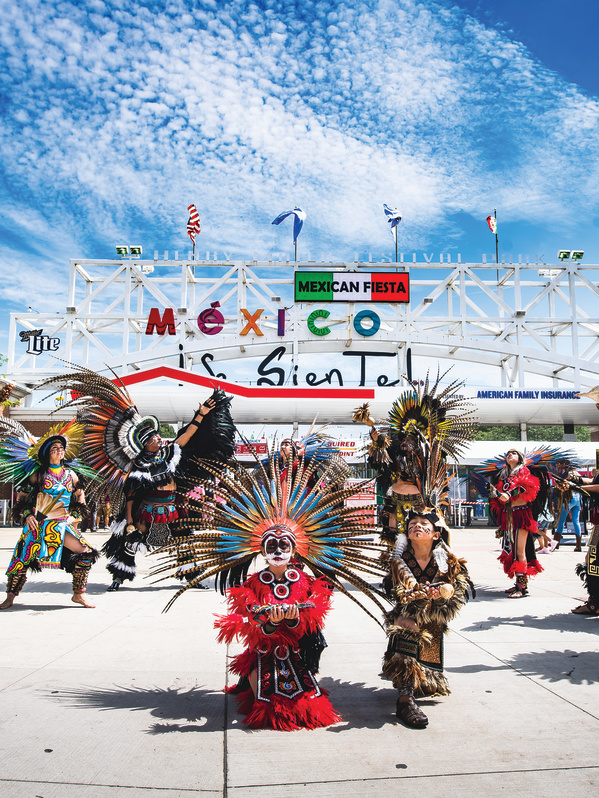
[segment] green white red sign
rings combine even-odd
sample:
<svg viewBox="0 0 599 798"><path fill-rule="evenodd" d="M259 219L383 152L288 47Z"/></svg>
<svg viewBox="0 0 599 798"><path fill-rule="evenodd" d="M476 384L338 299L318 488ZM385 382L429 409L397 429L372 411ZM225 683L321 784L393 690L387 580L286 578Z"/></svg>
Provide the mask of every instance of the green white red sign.
<svg viewBox="0 0 599 798"><path fill-rule="evenodd" d="M352 272L343 272L297 271L295 275L295 289L294 298L296 302L382 302L386 303L409 302L409 273L383 272L362 273Z"/></svg>

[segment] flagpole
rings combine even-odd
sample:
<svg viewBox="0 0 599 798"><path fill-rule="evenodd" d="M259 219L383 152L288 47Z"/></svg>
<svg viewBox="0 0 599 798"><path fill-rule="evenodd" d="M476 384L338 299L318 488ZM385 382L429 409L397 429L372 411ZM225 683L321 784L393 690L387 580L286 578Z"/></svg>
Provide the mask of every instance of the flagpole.
<svg viewBox="0 0 599 798"><path fill-rule="evenodd" d="M494 208L495 228L496 250L496 261L497 265L499 263L498 256L498 243L497 222L497 212Z"/></svg>
<svg viewBox="0 0 599 798"><path fill-rule="evenodd" d="M297 239L296 237L294 241L295 255L295 262L297 263L298 258Z"/></svg>
<svg viewBox="0 0 599 798"><path fill-rule="evenodd" d="M394 228L395 246L395 258L396 258L395 262L398 263L398 242L397 227L399 226L395 225L397 226Z"/></svg>

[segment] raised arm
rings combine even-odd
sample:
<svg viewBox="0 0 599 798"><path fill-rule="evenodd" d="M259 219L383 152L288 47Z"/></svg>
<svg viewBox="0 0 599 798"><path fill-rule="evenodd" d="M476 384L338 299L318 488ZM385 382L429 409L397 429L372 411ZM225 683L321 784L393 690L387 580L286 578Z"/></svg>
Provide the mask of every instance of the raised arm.
<svg viewBox="0 0 599 798"><path fill-rule="evenodd" d="M193 420L188 424L186 429L175 439L176 443L183 447L189 442L197 430L204 417L214 408L215 404L214 399L210 398L203 404L201 404L194 416Z"/></svg>

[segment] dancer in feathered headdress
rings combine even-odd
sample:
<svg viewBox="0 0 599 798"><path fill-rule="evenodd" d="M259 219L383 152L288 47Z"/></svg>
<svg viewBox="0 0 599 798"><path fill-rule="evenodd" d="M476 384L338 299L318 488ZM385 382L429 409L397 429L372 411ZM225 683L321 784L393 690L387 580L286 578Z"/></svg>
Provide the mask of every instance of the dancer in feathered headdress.
<svg viewBox="0 0 599 798"><path fill-rule="evenodd" d="M366 537L375 531L369 508L344 506L345 501L359 490L355 487L347 489L337 487L335 465L328 467L314 456L308 465L289 469L289 478L282 480L278 453L274 444L267 461L250 472L239 466L232 470L205 465L218 479L218 488L212 494L210 529L183 540L180 547L198 573L197 580L216 574L223 589L226 583L235 585L227 591L230 614L217 618L218 640L228 643L239 637L247 649L231 661L230 670L241 679L234 689L249 727L288 730L329 725L339 719L324 692L315 681L319 658L324 644L321 632L324 618L330 607L332 585L370 612L343 583L349 583L383 610L379 592L360 574L381 578L383 573L376 559L381 547ZM160 550L164 561L154 573L179 572L177 547L167 546ZM269 566L239 583L259 554L264 556ZM317 485L310 489L309 484L316 469L320 469ZM188 588L194 586L193 582L178 592L166 609ZM303 567L309 568L315 577L305 574Z"/></svg>
<svg viewBox="0 0 599 798"><path fill-rule="evenodd" d="M163 544L173 536L189 534L189 527L201 524L201 511L193 518L188 517L186 495L201 472L196 464L198 456L207 456L224 461L234 452L234 428L229 409L231 399L218 389L206 402L200 405L191 422L183 428L173 442L163 442L158 433L159 424L155 416L142 417L124 386L79 366L75 372L52 378L42 384L74 393L68 404L78 408L85 429L81 457L101 474L109 491L112 506L117 508L109 539L102 549L109 559L107 568L114 579L108 591L116 591L125 580L133 580L136 572L135 553Z"/></svg>
<svg viewBox="0 0 599 798"><path fill-rule="evenodd" d="M533 537L538 528L537 518L546 506L549 494L550 479L548 467L555 466L558 460L570 457L571 453L545 446L528 452L510 449L503 455L488 460L475 470L480 479L473 478L480 492L490 497L490 507L498 522L497 536L502 539L502 551L499 559L507 575L516 580L514 585L505 592L512 598L521 598L529 595L528 586L529 577L539 574L543 569L536 556Z"/></svg>
<svg viewBox="0 0 599 798"><path fill-rule="evenodd" d="M13 510L14 520L24 524L7 571L7 597L0 606L2 610L10 608L27 580L28 571L39 571L43 568L62 568L72 574L73 595L72 601L88 608L94 608L85 595L89 570L99 555L76 529L79 519L85 512L85 497L78 477L94 477L94 472L77 459L83 437L83 426L73 420L66 424L55 425L37 440L20 424L10 419L0 418L0 482L12 482L17 491L17 502Z"/></svg>
<svg viewBox="0 0 599 798"><path fill-rule="evenodd" d="M457 458L473 430L469 408L457 393L463 384L455 381L442 390L440 383L442 375L431 385L427 379L422 387L410 382L411 387L393 403L384 432L377 431L365 405L354 413L354 421L362 421L372 427L368 463L379 470L379 486L387 493L383 510L383 539L387 546L388 573L384 582L388 594L397 604L387 615L388 646L383 661L383 672L398 690L396 714L408 727L423 728L428 724L428 718L414 700L415 696L447 695L450 691L443 673L443 639L448 624L468 599L468 590L471 586L464 560L458 559L449 548L449 532L443 513L449 505L448 490L450 478L447 466L447 455Z"/></svg>
<svg viewBox="0 0 599 798"><path fill-rule="evenodd" d="M387 419L377 431L367 404L354 411L354 420L371 426L368 463L378 471L377 484L381 493L386 495L382 517L383 537L392 553L398 536L406 532L407 515L413 506L426 506L439 508L438 515L442 524L444 511L449 507L448 492L450 477L447 467L447 457L458 458L474 431L471 409L458 393L464 384L456 380L443 389L440 383L445 375L438 374L434 383L430 384L428 375L423 385L414 384L393 403Z"/></svg>

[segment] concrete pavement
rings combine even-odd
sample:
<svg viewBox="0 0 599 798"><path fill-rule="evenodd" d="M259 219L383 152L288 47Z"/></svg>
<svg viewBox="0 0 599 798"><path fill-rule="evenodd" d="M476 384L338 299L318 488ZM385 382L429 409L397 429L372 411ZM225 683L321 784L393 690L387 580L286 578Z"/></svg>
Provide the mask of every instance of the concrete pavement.
<svg viewBox="0 0 599 798"><path fill-rule="evenodd" d="M161 612L177 585L172 579L155 586L145 579L152 559L139 558L140 576L131 587L105 594L110 578L101 560L91 572L89 591L98 608L89 611L70 603L70 578L62 572L33 575L12 609L0 613L0 692L2 699L0 750L0 794L6 798L178 798L221 796L232 798L391 796L413 792L421 798L443 794L497 796L595 796L599 787L599 619L572 615L568 612L585 594L573 568L582 556L566 548L540 558L547 571L532 581L530 598L512 601L502 594L508 583L496 561L498 544L488 529L455 530L452 542L455 553L466 557L479 594L454 623L446 644L446 670L453 692L450 697L422 702L431 722L426 730L409 730L394 719L395 691L378 676L385 643L383 631L347 599L337 595L325 631L329 647L322 656L320 679L344 721L327 729L288 733L246 730L231 699L221 692L226 680L227 649L214 643L213 614L224 610L223 599L212 590L187 592L166 615ZM5 570L19 530L1 529L0 534L0 567ZM104 541L104 534L90 535L96 547Z"/></svg>

